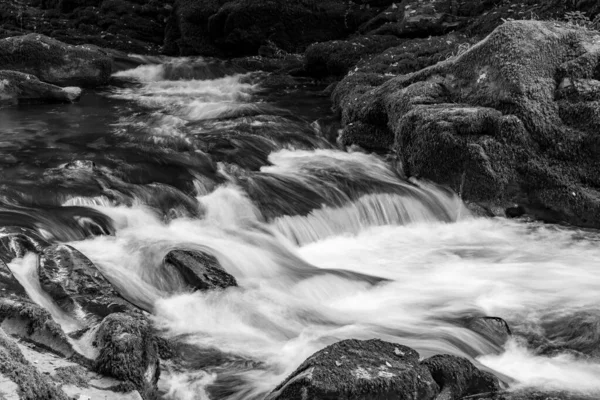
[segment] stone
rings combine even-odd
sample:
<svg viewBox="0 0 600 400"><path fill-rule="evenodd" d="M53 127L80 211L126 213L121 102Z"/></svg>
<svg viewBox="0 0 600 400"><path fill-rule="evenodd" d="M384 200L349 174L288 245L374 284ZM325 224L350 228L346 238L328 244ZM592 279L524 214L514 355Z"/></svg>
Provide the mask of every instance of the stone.
<svg viewBox="0 0 600 400"><path fill-rule="evenodd" d="M126 388L138 390L144 399L153 398L157 389L157 384L160 373L160 365L157 340L150 321L142 315L133 315L121 313L115 313L108 316L99 324L92 344L98 349L98 355L94 361L94 370L99 373L116 378L127 383Z"/></svg>
<svg viewBox="0 0 600 400"><path fill-rule="evenodd" d="M434 400L440 390L427 369L419 363L419 354L409 347L374 339L362 341L350 339L342 341L327 347L311 356L293 373L276 388L266 399L271 400L320 399L343 398L361 400L399 398L409 400Z"/></svg>
<svg viewBox="0 0 600 400"><path fill-rule="evenodd" d="M50 296L61 309L74 318L88 324L98 322L111 313L133 311L134 307L120 296L111 284L91 261L76 249L67 245L52 245L44 249L41 255L38 270L38 275L42 289Z"/></svg>
<svg viewBox="0 0 600 400"><path fill-rule="evenodd" d="M111 60L107 55L93 47L85 46L73 46L43 35L33 33L22 36L18 36L0 39L0 64L4 69L17 71L37 76L41 81L60 86L95 87L108 84L111 73Z"/></svg>
<svg viewBox="0 0 600 400"><path fill-rule="evenodd" d="M36 77L29 74L13 71L0 70L0 103L17 104L54 103L70 103L79 99L81 92L79 88L75 87L65 88L42 82Z"/></svg>
<svg viewBox="0 0 600 400"><path fill-rule="evenodd" d="M466 396L475 395L482 393L491 393L499 391L499 380L491 373L477 369L470 361L464 358L451 355L436 355L421 362L430 372L434 380L440 387L441 391L436 400L448 400L461 399Z"/></svg>
<svg viewBox="0 0 600 400"><path fill-rule="evenodd" d="M200 290L202 291L220 289L225 289L229 287L237 286L236 279L225 271L214 256L200 251L184 250L172 250L164 258L162 267L165 272L164 276L169 276L171 271L176 271L183 283L184 287L182 288L176 283L178 279L174 278L174 283L169 291L175 291L185 289Z"/></svg>

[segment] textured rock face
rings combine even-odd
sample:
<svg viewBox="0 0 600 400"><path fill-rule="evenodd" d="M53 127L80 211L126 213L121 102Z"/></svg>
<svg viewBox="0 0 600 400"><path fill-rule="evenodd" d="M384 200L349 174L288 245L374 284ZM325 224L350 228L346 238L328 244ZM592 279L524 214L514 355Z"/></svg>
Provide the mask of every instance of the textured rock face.
<svg viewBox="0 0 600 400"><path fill-rule="evenodd" d="M238 285L235 278L222 269L218 261L215 257L208 254L196 251L178 250L173 250L166 255L163 262L163 268L167 271L175 271L181 278L187 289L197 290L225 289L225 288ZM178 289L186 289L185 287Z"/></svg>
<svg viewBox="0 0 600 400"><path fill-rule="evenodd" d="M360 399L449 400L460 399L464 396L496 392L499 387L498 379L491 374L479 370L466 359L448 355L435 356L419 363L419 353L409 347L374 339L365 341L355 340L345 340L334 344L316 353L309 358L268 396L267 400L322 399Z"/></svg>
<svg viewBox="0 0 600 400"><path fill-rule="evenodd" d="M394 398L410 400L425 400L434 399L439 389L428 370L419 364L419 356L417 352L405 346L376 340L361 341L357 340L346 340L330 346L316 353L308 359L266 398L270 400L319 399L340 398L357 399L389 399Z"/></svg>
<svg viewBox="0 0 600 400"><path fill-rule="evenodd" d="M3 68L35 75L42 81L60 86L94 87L107 84L111 73L111 61L109 57L95 48L83 46L73 46L39 34L29 34L24 36L11 37L0 40L0 64Z"/></svg>
<svg viewBox="0 0 600 400"><path fill-rule="evenodd" d="M36 77L32 75L13 71L6 71L0 70L0 103L17 104L46 103L69 103L75 101L79 98L81 91L78 87L67 88L63 88L50 84L42 82Z"/></svg>
<svg viewBox="0 0 600 400"><path fill-rule="evenodd" d="M41 287L46 291L59 307L72 316L87 323L92 323L112 313L127 311L132 311L133 307L121 297L91 261L77 250L67 245L54 245L45 248L41 256L38 271Z"/></svg>
<svg viewBox="0 0 600 400"><path fill-rule="evenodd" d="M160 373L157 341L150 322L145 318L141 316L119 313L115 313L105 318L99 326L93 343L98 349L99 353L95 361L95 370L100 373L105 374L130 383L134 389L138 389L144 398L149 398L155 390Z"/></svg>
<svg viewBox="0 0 600 400"><path fill-rule="evenodd" d="M600 215L600 191L598 152L600 143L595 133L600 125L595 116L600 112L596 99L599 79L600 33L565 25L533 21L513 21L505 24L464 53L412 74L393 78L376 87L348 90L349 84L340 83L334 96L346 125L359 122L388 130L407 175L430 179L450 186L468 200L491 203L520 204L531 214L547 221L565 221L584 226L598 226L599 221L594 216Z"/></svg>

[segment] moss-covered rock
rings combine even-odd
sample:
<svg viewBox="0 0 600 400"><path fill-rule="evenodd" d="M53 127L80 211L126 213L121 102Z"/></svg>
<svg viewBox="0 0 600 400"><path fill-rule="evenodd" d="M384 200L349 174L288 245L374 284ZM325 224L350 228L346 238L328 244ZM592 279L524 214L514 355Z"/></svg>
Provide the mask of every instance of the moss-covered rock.
<svg viewBox="0 0 600 400"><path fill-rule="evenodd" d="M17 394L21 400L38 400L42 399L49 400L67 400L68 398L53 382L40 372L26 360L16 344L10 339L2 329L0 329L0 374L7 378L18 386Z"/></svg>
<svg viewBox="0 0 600 400"><path fill-rule="evenodd" d="M341 111L344 124L360 122L388 128L395 136L394 149L399 155L407 175L430 179L450 186L468 200L499 204L519 204L529 213L543 220L554 222L565 221L584 226L600 226L600 194L597 128L597 98L598 60L600 56L600 33L559 23L531 21L515 21L504 24L483 40L469 49L432 66L411 74L395 77L376 87L347 90L343 80L332 97Z"/></svg>
<svg viewBox="0 0 600 400"><path fill-rule="evenodd" d="M92 87L107 84L111 73L111 60L103 53L94 48L83 46L72 46L46 36L37 34L29 34L24 36L11 37L0 40L0 64L3 68L35 75L42 81L60 86L69 86Z"/></svg>
<svg viewBox="0 0 600 400"><path fill-rule="evenodd" d="M379 340L345 340L327 347L311 356L267 397L268 400L285 400L345 398L350 399L399 398L410 400L431 400L436 398L439 388L426 367L419 364L419 356L417 352L408 347Z"/></svg>
<svg viewBox="0 0 600 400"><path fill-rule="evenodd" d="M129 384L131 389L137 389L144 398L148 399L154 396L160 372L157 341L150 321L141 315L132 315L121 313L108 315L98 326L93 344L98 350L98 355L94 364L94 369L99 373L114 377Z"/></svg>
<svg viewBox="0 0 600 400"><path fill-rule="evenodd" d="M19 72L0 70L0 103L17 104L48 103L69 103L78 99L82 91L78 88L63 88L50 84L42 82L36 77L32 75Z"/></svg>

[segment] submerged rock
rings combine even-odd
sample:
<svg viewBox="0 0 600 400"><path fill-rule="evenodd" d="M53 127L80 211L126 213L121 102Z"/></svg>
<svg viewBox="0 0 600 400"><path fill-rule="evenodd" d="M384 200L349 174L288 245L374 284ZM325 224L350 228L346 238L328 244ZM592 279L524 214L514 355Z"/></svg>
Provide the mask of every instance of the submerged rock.
<svg viewBox="0 0 600 400"><path fill-rule="evenodd" d="M358 400L399 398L409 400L434 400L440 389L426 367L419 364L419 354L411 348L397 344L376 340L345 340L327 347L311 356L267 397L268 400L321 399L341 398Z"/></svg>
<svg viewBox="0 0 600 400"><path fill-rule="evenodd" d="M87 46L73 46L40 34L27 34L29 35L11 37L0 40L0 65L5 69L17 71L37 76L41 81L60 86L96 87L107 84L110 78L111 70L111 59L104 53L95 48Z"/></svg>
<svg viewBox="0 0 600 400"><path fill-rule="evenodd" d="M50 84L42 82L36 77L32 75L19 72L0 70L0 103L19 104L44 103L68 103L73 102L79 99L81 93L80 89L76 87L68 88L63 88Z"/></svg>
<svg viewBox="0 0 600 400"><path fill-rule="evenodd" d="M383 83L357 89L342 81L338 86L334 98L346 125L359 122L387 130L395 142L390 149L398 153L406 175L427 179L450 186L466 200L488 204L520 205L531 215L548 222L567 222L582 226L599 227L600 221L595 216L600 215L600 166L598 159L599 140L596 133L600 123L596 116L600 111L595 92L600 89L593 81L599 81L600 33L554 22L526 21L511 21L499 27L485 39L471 48L435 65L414 73L392 78Z"/></svg>
<svg viewBox="0 0 600 400"><path fill-rule="evenodd" d="M176 271L185 286L194 290L205 290L224 289L237 285L236 279L225 271L214 256L203 252L187 250L173 250L166 255L163 261L163 270L168 277L171 271ZM173 282L176 286L177 278L172 278ZM171 290L182 289L173 286Z"/></svg>
<svg viewBox="0 0 600 400"><path fill-rule="evenodd" d="M107 316L98 326L93 344L98 350L98 355L94 363L94 369L98 372L118 379L128 383L128 389L137 389L145 399L153 398L160 373L160 365L158 353L158 342L149 320L140 315L130 315L122 313L117 313Z"/></svg>
<svg viewBox="0 0 600 400"><path fill-rule="evenodd" d="M479 334L497 346L503 346L512 334L511 330L508 324L504 319L497 317L491 317L485 316L483 317L479 317L469 318L464 321L465 326L469 329Z"/></svg>
<svg viewBox="0 0 600 400"><path fill-rule="evenodd" d="M133 306L121 297L109 282L91 261L77 250L67 245L54 245L45 248L41 256L38 271L41 287L46 291L59 307L72 316L87 323L92 323L112 313L133 310Z"/></svg>

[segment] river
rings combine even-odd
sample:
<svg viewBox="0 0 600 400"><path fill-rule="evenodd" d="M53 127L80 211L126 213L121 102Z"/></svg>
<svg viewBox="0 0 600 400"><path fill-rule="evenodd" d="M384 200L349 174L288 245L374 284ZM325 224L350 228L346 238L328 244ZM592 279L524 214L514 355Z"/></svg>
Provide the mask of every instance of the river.
<svg viewBox="0 0 600 400"><path fill-rule="evenodd" d="M453 192L428 182L405 181L391 163L378 156L353 149L341 150L330 140L331 115L329 99L318 94L323 88L301 79L295 85L263 87L266 74L244 72L224 62L195 59L164 59L162 63L117 73L118 83L103 90L85 93L78 104L0 108L0 225L22 225L36 230L48 240L70 244L91 259L121 293L154 309L152 319L163 335L186 345L182 358L166 363L159 384L165 399L261 399L312 353L338 340L379 338L415 348L424 357L444 352L463 356L498 375L511 388L530 387L571 391L600 397L600 361L584 356L600 344L599 276L600 232L525 221L474 217ZM214 255L223 267L237 279L240 287L218 292L173 293L159 267L165 254L172 249L198 249ZM479 316L493 316L505 319L515 334L501 347L467 327L463 321ZM533 343L541 343L570 351L541 352ZM28 272L17 276L26 283Z"/></svg>

